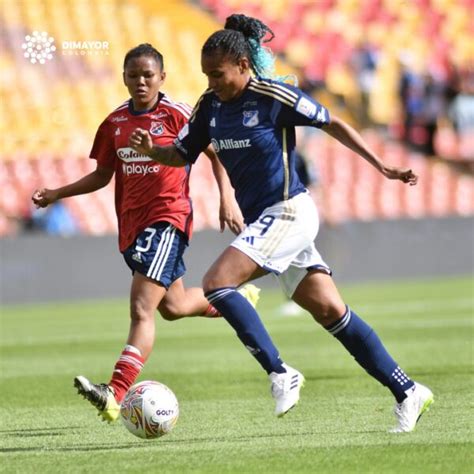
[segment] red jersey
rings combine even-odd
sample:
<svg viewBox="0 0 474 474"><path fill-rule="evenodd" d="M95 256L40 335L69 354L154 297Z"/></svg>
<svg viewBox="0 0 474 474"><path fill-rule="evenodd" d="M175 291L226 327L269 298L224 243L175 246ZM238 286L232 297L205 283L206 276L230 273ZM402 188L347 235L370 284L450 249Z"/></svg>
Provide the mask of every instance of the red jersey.
<svg viewBox="0 0 474 474"><path fill-rule="evenodd" d="M192 231L192 208L189 193L189 183L190 165L180 168L165 166L151 160L148 156L140 154L128 146L128 139L134 129L138 127L149 131L155 144L163 146L172 144L179 131L189 119L192 109L185 104L172 102L165 94L160 93L158 103L152 110L144 112L134 112L130 99L110 114L100 126L96 134L90 157L97 160L98 165L115 170L115 206L118 220L119 236L119 246L121 253L132 244L139 233L149 226L159 221L167 221L185 233L190 239Z"/></svg>

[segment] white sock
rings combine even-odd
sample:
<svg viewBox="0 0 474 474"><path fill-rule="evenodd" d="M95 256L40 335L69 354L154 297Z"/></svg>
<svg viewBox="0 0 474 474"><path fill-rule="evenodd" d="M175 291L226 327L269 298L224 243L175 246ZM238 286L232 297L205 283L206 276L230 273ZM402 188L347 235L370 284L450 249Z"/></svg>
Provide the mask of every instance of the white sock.
<svg viewBox="0 0 474 474"><path fill-rule="evenodd" d="M124 349L124 351L131 352L136 354L142 357L141 351L137 348L134 346L130 345L126 345Z"/></svg>

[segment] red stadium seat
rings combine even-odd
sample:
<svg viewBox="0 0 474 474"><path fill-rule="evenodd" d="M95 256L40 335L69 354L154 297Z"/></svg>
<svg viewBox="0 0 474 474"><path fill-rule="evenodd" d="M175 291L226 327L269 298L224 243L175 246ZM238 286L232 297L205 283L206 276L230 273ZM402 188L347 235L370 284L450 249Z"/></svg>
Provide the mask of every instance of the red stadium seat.
<svg viewBox="0 0 474 474"><path fill-rule="evenodd" d="M123 2L116 0L105 2L80 2L71 6L52 0L10 3L4 12L0 58L2 70L2 89L9 121L0 121L4 145L0 153L0 235L18 230L14 220L31 210L30 197L35 187L55 187L77 179L95 169L95 161L87 158L97 126L109 111L128 96L120 81L121 52L145 38L159 45L165 55L169 77L181 77L166 83L166 90L172 97L193 103L206 85L198 64L192 67L188 58L199 56L199 46L209 33L222 26L226 16L237 11L258 17L269 24L277 35L271 45L275 52L284 54L310 80L326 84L326 90L331 91L330 75L340 78L350 70L353 51L364 38L373 43L380 57L391 61L378 63L376 81L384 87L374 103L380 115L402 123L393 111L396 106L398 48L418 47L434 72L442 77L450 75L454 59L458 68L470 66L470 47L474 30L472 19L474 0L411 0L407 2L379 0L329 0L284 2L268 0L200 0L200 5L214 13L214 18L180 0L165 2L158 12L149 1ZM421 175L418 185L411 187L387 181L368 164L322 133L315 134L307 141L307 151L319 168L324 197L323 210L333 221L456 214L467 215L474 213L473 176L459 173L457 169L429 161L372 131L362 134L370 146L389 163L412 168ZM45 29L58 38L67 38L73 30L81 37L114 38L114 45L105 61L95 62L94 58L68 57L59 54L41 70L25 62L17 53L26 32L37 26L37 18L43 18ZM65 200L85 233L116 232L112 184L97 194ZM191 191L195 208L196 229L218 226L218 191L206 159L200 159L191 174ZM434 145L438 155L453 160L472 161L474 154L474 133L457 136L452 129L440 128ZM176 41L169 44L161 38L177 31ZM86 18L103 18L110 11L106 22L87 22ZM24 110L29 113L30 125L25 133ZM20 69L25 73L19 76L14 71ZM397 127L388 123L390 132ZM134 21L142 26L137 31Z"/></svg>

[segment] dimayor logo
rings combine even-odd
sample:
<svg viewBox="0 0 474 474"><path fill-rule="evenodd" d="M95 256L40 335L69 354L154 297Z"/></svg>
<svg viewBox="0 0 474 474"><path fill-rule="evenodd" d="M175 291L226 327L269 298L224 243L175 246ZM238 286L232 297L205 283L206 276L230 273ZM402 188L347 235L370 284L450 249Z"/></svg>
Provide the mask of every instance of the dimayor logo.
<svg viewBox="0 0 474 474"><path fill-rule="evenodd" d="M106 41L101 41L96 40L92 41L62 41L62 55L92 55L96 56L101 55L109 55L109 43Z"/></svg>
<svg viewBox="0 0 474 474"><path fill-rule="evenodd" d="M49 36L47 32L41 32L35 31L30 35L25 36L25 42L21 45L24 52L24 57L29 60L32 64L43 64L52 59L57 49L54 43L55 41L53 37ZM94 40L90 41L73 41L69 40L61 42L61 54L70 56L74 55L89 56L109 55L109 43L105 41Z"/></svg>
<svg viewBox="0 0 474 474"><path fill-rule="evenodd" d="M45 32L34 31L31 35L25 36L25 41L22 45L22 49L24 50L24 57L28 59L33 64L39 63L40 64L44 64L53 58L53 54L56 50L54 43L54 39Z"/></svg>

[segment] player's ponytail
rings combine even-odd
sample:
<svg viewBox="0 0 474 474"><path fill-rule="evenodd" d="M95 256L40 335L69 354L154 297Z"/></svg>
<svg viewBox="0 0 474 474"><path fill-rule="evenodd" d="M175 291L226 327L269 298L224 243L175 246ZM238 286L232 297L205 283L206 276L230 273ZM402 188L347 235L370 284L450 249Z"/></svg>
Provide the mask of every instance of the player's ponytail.
<svg viewBox="0 0 474 474"><path fill-rule="evenodd" d="M258 76L270 78L274 77L274 66L275 60L273 52L268 48L261 45L270 41L275 37L273 31L260 20L240 14L234 14L226 18L225 29L216 32L208 38L202 49L202 54L208 55L219 49L223 53L231 57L236 62L244 56L248 57L252 71Z"/></svg>
<svg viewBox="0 0 474 474"><path fill-rule="evenodd" d="M260 20L241 14L234 14L226 18L225 29L240 31L244 35L245 39L248 44L249 57L252 69L257 76L268 77L273 77L274 73L274 68L275 58L270 48L262 46L262 43L269 43L275 36L272 30Z"/></svg>

